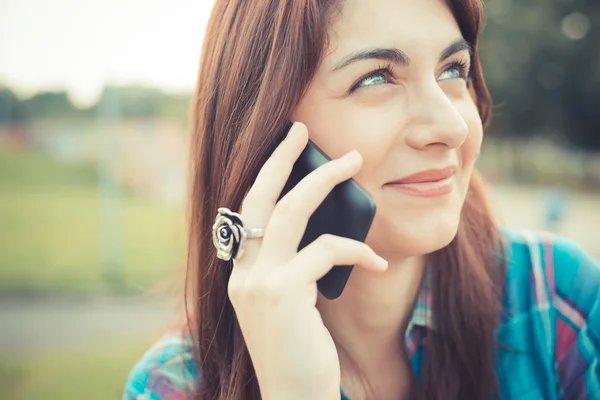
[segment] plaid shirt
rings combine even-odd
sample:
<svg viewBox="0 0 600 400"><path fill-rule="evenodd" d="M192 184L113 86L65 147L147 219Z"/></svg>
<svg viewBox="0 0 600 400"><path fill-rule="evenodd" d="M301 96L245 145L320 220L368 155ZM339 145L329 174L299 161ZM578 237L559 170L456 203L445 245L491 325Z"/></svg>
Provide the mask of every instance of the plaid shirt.
<svg viewBox="0 0 600 400"><path fill-rule="evenodd" d="M506 315L496 332L498 341L516 351L498 351L496 366L502 399L537 399L600 400L600 266L586 253L570 241L554 236L523 231L505 231L508 263L504 306ZM191 340L178 334L171 334L158 341L134 367L125 388L123 400L183 400L188 398L197 379L198 370L191 354ZM416 377L420 376L427 331L435 328L428 279L424 279L405 337L406 345ZM342 391L342 399L348 400Z"/></svg>

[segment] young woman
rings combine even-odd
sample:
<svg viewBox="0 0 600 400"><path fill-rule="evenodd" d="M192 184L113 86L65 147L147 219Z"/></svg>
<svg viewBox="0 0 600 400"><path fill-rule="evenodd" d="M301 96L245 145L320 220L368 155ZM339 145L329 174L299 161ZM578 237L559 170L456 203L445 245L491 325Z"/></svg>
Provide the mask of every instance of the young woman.
<svg viewBox="0 0 600 400"><path fill-rule="evenodd" d="M283 400L304 399L600 399L600 267L584 251L567 240L525 232L499 231L490 215L482 182L474 168L492 106L478 59L478 39L484 20L483 0L217 0L206 33L192 116L188 326L161 339L134 368L125 389L124 399L268 399ZM334 186L352 177L371 194L378 210L365 243L325 235L298 252L297 248L310 215ZM293 165L309 138L333 159L277 201ZM356 265L341 297L328 301L318 293L315 282L334 265ZM279 144L286 121L296 122L283 142ZM233 216L223 207L240 213L240 219Z"/></svg>

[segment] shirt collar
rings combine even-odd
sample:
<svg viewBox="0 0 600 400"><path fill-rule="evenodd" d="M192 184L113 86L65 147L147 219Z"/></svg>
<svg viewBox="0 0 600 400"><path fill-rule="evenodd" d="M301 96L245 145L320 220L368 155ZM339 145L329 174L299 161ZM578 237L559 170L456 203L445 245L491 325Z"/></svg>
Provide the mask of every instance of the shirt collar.
<svg viewBox="0 0 600 400"><path fill-rule="evenodd" d="M429 264L426 268L420 283L420 288L417 297L416 303L413 309L406 333L409 334L414 326L418 326L430 329L435 330L435 322L433 317L432 306L431 275L431 267Z"/></svg>

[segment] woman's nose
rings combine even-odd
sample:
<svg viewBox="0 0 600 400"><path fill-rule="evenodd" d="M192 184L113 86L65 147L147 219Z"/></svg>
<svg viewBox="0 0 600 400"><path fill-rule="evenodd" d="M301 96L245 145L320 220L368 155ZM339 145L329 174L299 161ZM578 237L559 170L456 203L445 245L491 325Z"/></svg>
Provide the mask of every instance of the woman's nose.
<svg viewBox="0 0 600 400"><path fill-rule="evenodd" d="M440 86L435 81L435 86L431 85L429 88L422 90L419 96L414 98L410 121L406 128L405 139L409 146L419 150L443 150L459 148L468 137L468 127L465 120Z"/></svg>

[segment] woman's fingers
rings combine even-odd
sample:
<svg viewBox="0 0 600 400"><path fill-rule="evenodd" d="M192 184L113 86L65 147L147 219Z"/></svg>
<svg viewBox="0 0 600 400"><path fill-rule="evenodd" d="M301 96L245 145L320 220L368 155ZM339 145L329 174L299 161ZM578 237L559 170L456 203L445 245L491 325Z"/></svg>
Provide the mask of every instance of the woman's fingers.
<svg viewBox="0 0 600 400"><path fill-rule="evenodd" d="M294 164L308 142L308 134L306 126L296 121L290 130L287 136L263 165L254 183L243 201L241 212L245 228L266 228L278 198L288 179ZM243 265L251 266L255 262L262 240L258 239L246 240L243 258L235 262L236 266Z"/></svg>
<svg viewBox="0 0 600 400"><path fill-rule="evenodd" d="M357 265L374 272L382 272L386 270L388 265L387 261L375 253L369 246L362 242L347 238L331 235L323 235L302 249L290 263L288 272L294 275L293 280L297 280L303 283L313 283L322 277L335 265Z"/></svg>
<svg viewBox="0 0 600 400"><path fill-rule="evenodd" d="M269 255L274 257L274 261L284 261L297 252L298 246L305 231L310 217L336 185L349 179L357 173L363 163L359 152L353 151L338 159L328 162L309 174L284 196L276 205L272 213L266 234L263 241L264 246L269 249Z"/></svg>
<svg viewBox="0 0 600 400"><path fill-rule="evenodd" d="M335 186L355 175L363 164L359 152L353 151L340 158L322 165L303 179L278 202L277 201L292 171L294 164L306 146L308 139L307 129L302 123L294 123L288 135L264 164L243 203L241 213L246 228L267 228L264 239L254 239L246 241L243 258L235 261L236 268L254 265L260 252L266 257L261 265L270 266L280 265L292 259L296 253L300 241L306 229L307 223L310 217ZM358 241L350 247L355 250L347 255L352 257L361 256L360 264L367 262L369 266L373 265L373 254L367 246ZM315 244L316 251L324 252L326 250L320 243L324 241L338 243L325 234L319 243ZM332 255L323 260L328 266L337 265L356 264L352 261L332 263ZM364 249L362 253L356 253L358 248ZM324 265L322 260L318 265ZM329 250L336 250L335 246Z"/></svg>

